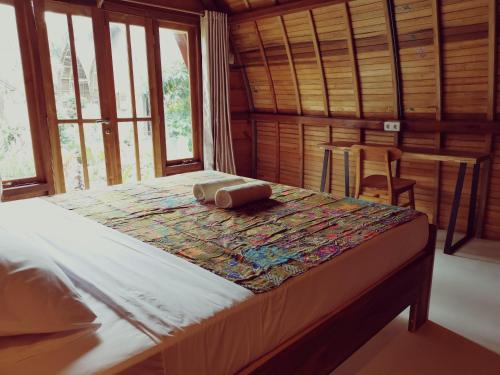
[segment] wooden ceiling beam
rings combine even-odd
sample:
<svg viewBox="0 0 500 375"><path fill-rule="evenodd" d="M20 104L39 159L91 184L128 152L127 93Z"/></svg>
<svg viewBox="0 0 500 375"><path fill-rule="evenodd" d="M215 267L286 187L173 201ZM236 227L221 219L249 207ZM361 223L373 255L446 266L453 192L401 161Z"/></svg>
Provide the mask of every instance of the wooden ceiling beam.
<svg viewBox="0 0 500 375"><path fill-rule="evenodd" d="M302 115L276 114L254 112L249 114L250 118L257 121L274 122L278 122L302 124L309 126L315 125L320 126L337 126L349 128L363 128L377 130L383 129L383 120L377 120L355 119L318 116Z"/></svg>
<svg viewBox="0 0 500 375"><path fill-rule="evenodd" d="M143 17L148 17L175 22L190 24L195 25L199 25L200 20L199 19L200 14L195 14L178 10L171 10L165 11L165 9L143 5L137 3L118 0L105 0L102 5L102 9L113 12L137 15Z"/></svg>
<svg viewBox="0 0 500 375"><path fill-rule="evenodd" d="M357 129L384 130L384 119L363 119L339 117L312 116L308 115L278 114L255 112L248 114L249 118L256 121L275 122L281 122L293 124L303 124L306 126L311 126L315 125ZM469 121L461 120L445 121L404 119L401 121L402 131L409 131L419 133L441 132L445 133L466 134L500 134L500 121L473 120Z"/></svg>
<svg viewBox="0 0 500 375"><path fill-rule="evenodd" d="M321 83L323 100L324 112L325 116L329 116L330 112L329 105L329 100L327 86L321 54L321 49L320 51L316 30L316 28L312 12L312 10L307 11L308 18L313 45L315 53L316 60L320 75L320 79Z"/></svg>
<svg viewBox="0 0 500 375"><path fill-rule="evenodd" d="M213 11L217 11L226 13L227 8L215 0L200 0L200 1L202 5L206 10Z"/></svg>
<svg viewBox="0 0 500 375"><path fill-rule="evenodd" d="M497 0L489 0L489 20L488 43L488 101L487 116L488 120L495 120L496 114L496 82L497 48Z"/></svg>
<svg viewBox="0 0 500 375"><path fill-rule="evenodd" d="M391 65L393 88L393 97L394 117L398 119L402 118L403 114L401 78L400 71L396 23L394 12L393 0L383 1L384 12L386 23L386 30L389 50L391 61Z"/></svg>
<svg viewBox="0 0 500 375"><path fill-rule="evenodd" d="M271 93L273 105L273 112L277 114L277 103L274 85L271 74L267 58L263 44L258 27L257 22L253 22L254 29L256 36L260 52L264 65L265 70Z"/></svg>
<svg viewBox="0 0 500 375"><path fill-rule="evenodd" d="M346 24L347 42L350 60L351 60L352 77L354 94L356 107L356 116L361 119L362 116L362 103L361 92L359 82L359 70L355 52L354 47L354 40L352 27L351 20L350 11L347 3L345 2L343 5L343 10L344 20Z"/></svg>
<svg viewBox="0 0 500 375"><path fill-rule="evenodd" d="M246 94L248 103L249 111L253 111L255 110L251 88L246 71L246 67L242 60L240 55L237 49L234 44L233 40L230 34L229 39L230 47L234 54L236 63L240 68L242 76Z"/></svg>
<svg viewBox="0 0 500 375"><path fill-rule="evenodd" d="M153 7L154 8L170 10L184 12L199 15L203 15L205 10L201 2L194 0L119 0L123 3L128 3L137 5Z"/></svg>
<svg viewBox="0 0 500 375"><path fill-rule="evenodd" d="M440 13L440 7L439 0L432 0L432 10L433 32L434 57L435 63L435 73L436 107L436 120L442 120L442 60L441 54L442 48L441 38Z"/></svg>
<svg viewBox="0 0 500 375"><path fill-rule="evenodd" d="M302 106L300 93L298 83L296 71L292 53L291 50L287 33L282 16L279 16L278 18L281 32L283 39L288 60L289 60L290 71L294 88L296 100L297 114L302 115Z"/></svg>
<svg viewBox="0 0 500 375"><path fill-rule="evenodd" d="M318 7L348 2L350 0L298 0L277 5L270 7L256 9L247 11L232 15L228 18L231 24L237 24L252 21L256 21L261 19L279 16L306 10L311 10Z"/></svg>

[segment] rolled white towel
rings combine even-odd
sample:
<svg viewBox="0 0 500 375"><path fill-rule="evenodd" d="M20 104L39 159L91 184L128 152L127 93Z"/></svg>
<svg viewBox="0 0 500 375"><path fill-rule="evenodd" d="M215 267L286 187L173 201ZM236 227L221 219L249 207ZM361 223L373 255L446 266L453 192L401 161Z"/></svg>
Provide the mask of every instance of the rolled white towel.
<svg viewBox="0 0 500 375"><path fill-rule="evenodd" d="M217 207L224 208L231 208L238 207L251 202L267 199L272 195L272 189L270 184L263 182L251 182L242 184L230 186L219 189L216 193L215 198L215 203Z"/></svg>
<svg viewBox="0 0 500 375"><path fill-rule="evenodd" d="M244 179L237 177L230 177L226 178L222 178L213 180L206 181L208 182L198 183L193 185L193 194L196 199L205 203L214 201L216 192L221 188L228 186L243 184L246 183Z"/></svg>

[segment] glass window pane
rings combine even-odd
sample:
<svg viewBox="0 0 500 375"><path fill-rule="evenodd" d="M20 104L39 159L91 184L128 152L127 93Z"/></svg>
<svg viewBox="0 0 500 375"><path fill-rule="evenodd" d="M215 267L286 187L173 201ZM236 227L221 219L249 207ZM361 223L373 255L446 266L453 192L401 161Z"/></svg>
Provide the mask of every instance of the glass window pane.
<svg viewBox="0 0 500 375"><path fill-rule="evenodd" d="M93 30L91 17L76 16L72 16L78 72L78 76L80 92L82 112L83 119L93 119L100 118L99 88L98 85Z"/></svg>
<svg viewBox="0 0 500 375"><path fill-rule="evenodd" d="M0 4L0 23L1 27L0 48L0 174L5 180L31 177L36 176L26 97L17 28L14 7Z"/></svg>
<svg viewBox="0 0 500 375"><path fill-rule="evenodd" d="M64 124L59 126L59 129L63 167L65 181L66 191L77 190L83 190L85 187L81 151L79 132L78 124Z"/></svg>
<svg viewBox="0 0 500 375"><path fill-rule="evenodd" d="M72 64L71 52L66 14L46 12L45 17L47 27L51 64L56 104L58 119L76 119L77 117Z"/></svg>
<svg viewBox="0 0 500 375"><path fill-rule="evenodd" d="M146 180L155 177L154 166L153 142L152 135L152 127L151 122L138 122L138 134L140 155L141 175L142 180Z"/></svg>
<svg viewBox="0 0 500 375"><path fill-rule="evenodd" d="M87 162L89 177L90 188L105 186L107 185L106 167L105 160L105 155L102 129L102 125L98 124L84 124L84 131Z"/></svg>
<svg viewBox="0 0 500 375"><path fill-rule="evenodd" d="M131 45L133 67L134 85L135 91L136 111L137 117L150 117L150 101L149 92L148 69L147 62L146 39L144 27L131 25L130 27Z"/></svg>
<svg viewBox="0 0 500 375"><path fill-rule="evenodd" d="M110 23L110 32L112 52L113 71L117 111L118 117L125 118L129 118L132 116L131 105L131 95L129 69L128 58L128 54L126 34L126 28L124 24L116 23Z"/></svg>
<svg viewBox="0 0 500 375"><path fill-rule="evenodd" d="M118 124L120 147L120 152L122 175L122 179L123 183L137 181L136 165L135 156L135 148L134 137L133 124L128 122L123 122Z"/></svg>
<svg viewBox="0 0 500 375"><path fill-rule="evenodd" d="M179 31L164 28L160 28L160 42L164 104L167 151L167 160L175 160L193 157L193 141L191 111L190 86L188 63L188 42L187 33Z"/></svg>

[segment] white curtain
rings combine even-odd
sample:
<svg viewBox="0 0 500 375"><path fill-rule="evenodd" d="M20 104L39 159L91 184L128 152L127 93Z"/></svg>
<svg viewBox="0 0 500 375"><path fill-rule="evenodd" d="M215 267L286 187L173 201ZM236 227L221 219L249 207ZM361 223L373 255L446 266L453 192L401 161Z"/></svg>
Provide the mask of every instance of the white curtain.
<svg viewBox="0 0 500 375"><path fill-rule="evenodd" d="M226 14L207 10L201 20L202 69L203 83L203 135L204 165L205 169L213 170L213 169L232 174L236 173L231 132L229 94L229 34L227 18Z"/></svg>

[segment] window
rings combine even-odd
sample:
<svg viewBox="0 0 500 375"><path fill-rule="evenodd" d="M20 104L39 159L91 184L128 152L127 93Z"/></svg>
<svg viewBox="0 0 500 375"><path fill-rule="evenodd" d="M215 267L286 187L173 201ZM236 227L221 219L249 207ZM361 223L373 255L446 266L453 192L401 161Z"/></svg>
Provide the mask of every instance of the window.
<svg viewBox="0 0 500 375"><path fill-rule="evenodd" d="M9 191L10 198L16 194L24 195L18 186L34 184L28 188L40 195L47 191L59 193L75 190L89 189L106 185L141 181L157 176L199 168L199 119L193 114L200 113L198 100L199 88L193 81L198 78L198 25L195 19L184 24L167 22L168 14L162 20L135 13L99 9L95 6L67 1L0 0L0 174L7 185L17 185Z"/></svg>
<svg viewBox="0 0 500 375"><path fill-rule="evenodd" d="M167 154L167 160L192 159L194 155L193 150L193 132L191 102L188 43L188 36L187 32L164 28L159 28L162 75L163 102L165 118L165 126Z"/></svg>
<svg viewBox="0 0 500 375"><path fill-rule="evenodd" d="M24 179L36 176L36 172L28 108L19 40L17 28L15 10L13 6L0 3L0 85L0 174L4 180L15 180Z"/></svg>

